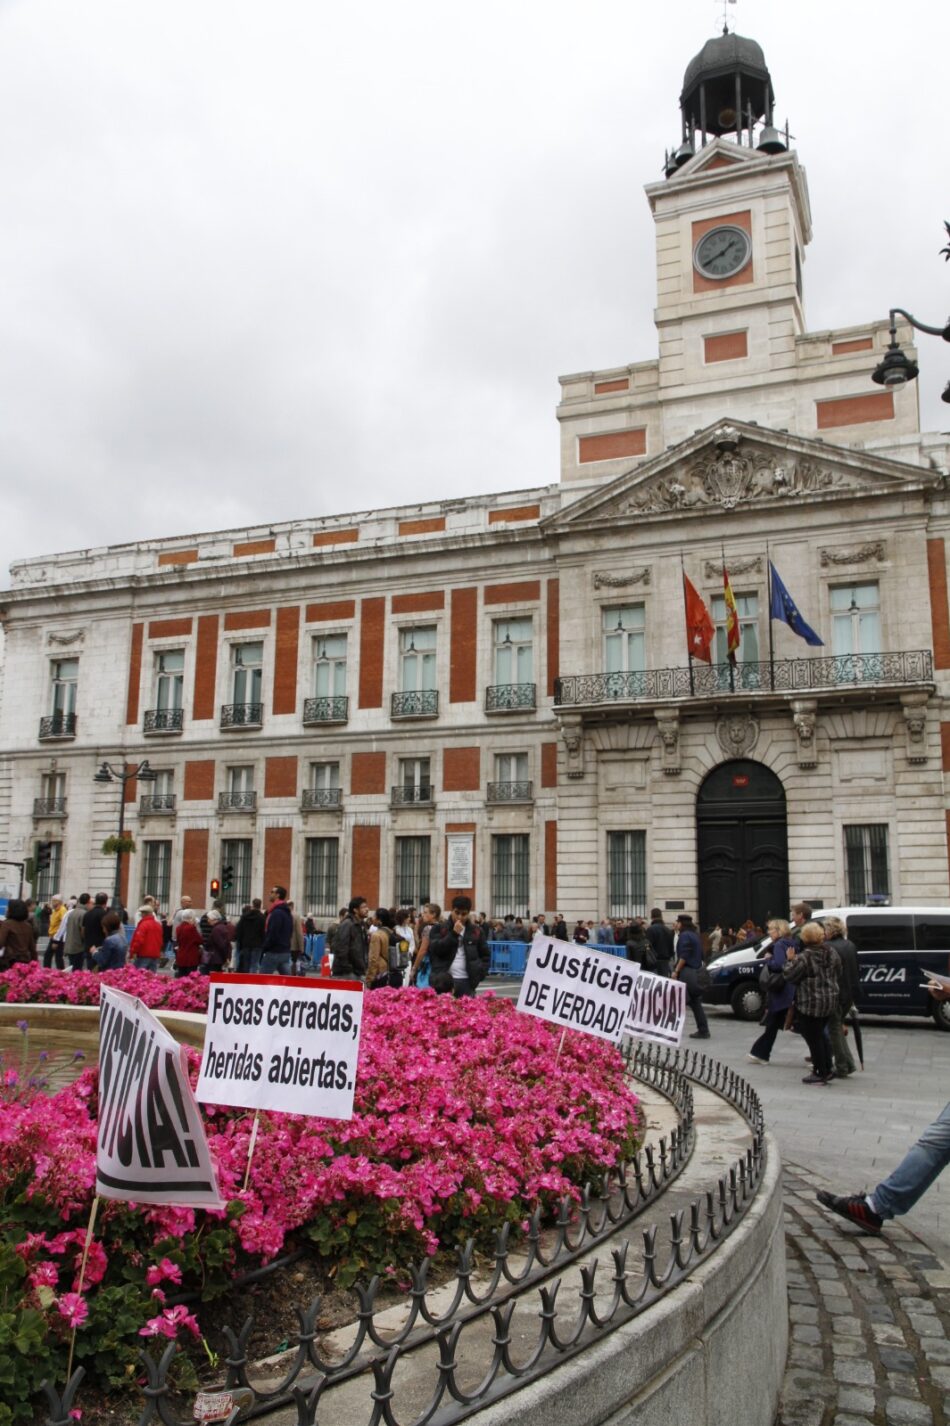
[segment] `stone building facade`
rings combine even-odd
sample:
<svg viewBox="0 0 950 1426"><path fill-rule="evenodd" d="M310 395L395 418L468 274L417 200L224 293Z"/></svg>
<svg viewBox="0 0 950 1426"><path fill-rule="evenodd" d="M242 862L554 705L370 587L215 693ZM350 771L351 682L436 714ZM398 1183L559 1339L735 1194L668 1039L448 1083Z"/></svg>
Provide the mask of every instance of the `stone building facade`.
<svg viewBox="0 0 950 1426"><path fill-rule="evenodd" d="M567 918L684 905L707 921L786 911L789 894L835 903L876 894L935 904L948 901L949 626L946 545L950 517L949 438L920 435L915 388L876 389L869 379L887 344L887 322L809 333L804 320L804 255L812 233L805 171L770 129L770 80L745 129L697 136L684 99L684 146L664 181L646 187L656 227L658 357L560 380L561 479L546 488L97 549L18 562L3 601L5 652L0 737L0 836L12 859L49 840L54 860L38 891L109 888L114 864L99 848L118 823L119 785L93 781L103 760L134 767L146 757L159 780L125 787L124 820L137 846L122 862L123 896L208 899L210 879L230 867L232 906L284 881L300 907L326 918L356 890L373 902L410 904L465 889L490 914L561 911ZM725 35L694 60L683 94L760 71L757 45ZM687 660L682 575L689 575L717 622L714 665ZM770 560L825 646L812 648L769 616ZM723 563L738 602L743 642L734 670L724 659Z"/></svg>

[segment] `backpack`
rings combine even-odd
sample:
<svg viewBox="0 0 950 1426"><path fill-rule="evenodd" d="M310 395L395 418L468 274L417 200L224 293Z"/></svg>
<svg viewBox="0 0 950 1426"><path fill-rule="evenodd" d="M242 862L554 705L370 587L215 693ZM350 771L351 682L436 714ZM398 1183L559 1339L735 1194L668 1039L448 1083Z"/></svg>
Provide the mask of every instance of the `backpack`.
<svg viewBox="0 0 950 1426"><path fill-rule="evenodd" d="M405 970L409 963L409 943L404 938L400 937L397 931L389 929L390 940L388 966L390 971L398 971Z"/></svg>

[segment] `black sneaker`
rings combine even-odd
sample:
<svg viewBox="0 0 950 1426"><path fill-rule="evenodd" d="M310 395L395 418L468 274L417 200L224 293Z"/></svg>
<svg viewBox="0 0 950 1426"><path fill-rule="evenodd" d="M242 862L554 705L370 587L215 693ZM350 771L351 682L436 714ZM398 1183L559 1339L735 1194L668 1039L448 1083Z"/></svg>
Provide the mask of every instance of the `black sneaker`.
<svg viewBox="0 0 950 1426"><path fill-rule="evenodd" d="M870 1208L864 1196L841 1196L832 1194L824 1190L819 1190L816 1195L819 1202L825 1207L851 1222L870 1235L880 1235L884 1220Z"/></svg>
<svg viewBox="0 0 950 1426"><path fill-rule="evenodd" d="M802 1078L802 1083L808 1085L825 1085L830 1081L826 1078L814 1072Z"/></svg>
<svg viewBox="0 0 950 1426"><path fill-rule="evenodd" d="M697 1031L690 1034L689 1038L694 1039L707 1039L711 1038L710 1032L706 1031Z"/></svg>

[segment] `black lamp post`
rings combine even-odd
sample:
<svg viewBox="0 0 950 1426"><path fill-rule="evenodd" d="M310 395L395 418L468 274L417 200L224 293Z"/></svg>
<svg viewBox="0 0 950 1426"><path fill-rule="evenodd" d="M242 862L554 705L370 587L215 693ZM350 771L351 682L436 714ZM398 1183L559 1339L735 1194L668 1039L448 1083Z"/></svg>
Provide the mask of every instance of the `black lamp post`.
<svg viewBox="0 0 950 1426"><path fill-rule="evenodd" d="M124 834L125 792L126 784L136 779L140 781L154 782L158 775L150 766L148 760L144 760L132 769L124 764L118 767L104 761L92 780L98 783L107 783L118 782L121 786L118 830L117 837L121 840ZM121 868L123 852L119 849L116 853L116 860L112 907L118 909L121 897Z"/></svg>
<svg viewBox="0 0 950 1426"><path fill-rule="evenodd" d="M944 327L932 326L921 322L904 309L895 308L890 310L890 342L883 358L872 374L872 381L889 389L896 389L915 379L919 373L919 368L903 351L897 341L896 332L896 319L898 315L903 316L916 330L940 337L950 343L950 319ZM941 396L944 402L950 403L950 381Z"/></svg>

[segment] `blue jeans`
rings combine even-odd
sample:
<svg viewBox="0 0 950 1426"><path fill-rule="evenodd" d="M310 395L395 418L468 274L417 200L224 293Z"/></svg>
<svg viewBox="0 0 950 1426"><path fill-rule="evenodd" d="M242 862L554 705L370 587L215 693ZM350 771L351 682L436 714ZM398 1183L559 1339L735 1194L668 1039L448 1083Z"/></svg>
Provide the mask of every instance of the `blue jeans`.
<svg viewBox="0 0 950 1426"><path fill-rule="evenodd" d="M261 955L260 972L265 975L289 975L291 971L291 957L289 952L266 952Z"/></svg>
<svg viewBox="0 0 950 1426"><path fill-rule="evenodd" d="M238 961L237 968L239 973L245 973L256 974L260 971L261 949L242 949L238 953Z"/></svg>
<svg viewBox="0 0 950 1426"><path fill-rule="evenodd" d="M889 1177L875 1188L872 1195L876 1210L882 1218L889 1219L908 1212L950 1162L950 1103L948 1103L935 1121L924 1130L920 1138Z"/></svg>

